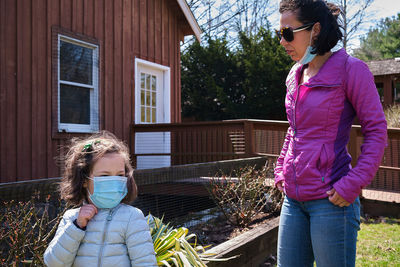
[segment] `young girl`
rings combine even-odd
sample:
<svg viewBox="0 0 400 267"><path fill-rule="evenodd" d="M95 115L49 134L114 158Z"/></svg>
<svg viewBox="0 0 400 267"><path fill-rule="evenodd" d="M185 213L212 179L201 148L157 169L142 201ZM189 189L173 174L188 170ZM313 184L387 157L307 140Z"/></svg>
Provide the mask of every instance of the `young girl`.
<svg viewBox="0 0 400 267"><path fill-rule="evenodd" d="M47 266L157 266L152 240L146 220L140 210L124 203L131 203L137 197L137 189L133 176L133 170L130 164L128 147L109 132L102 132L86 139L73 139L69 151L66 156L64 173L60 187L61 198L72 204L83 205L79 208L68 210L64 215L59 225L55 236L45 251L44 260Z"/></svg>

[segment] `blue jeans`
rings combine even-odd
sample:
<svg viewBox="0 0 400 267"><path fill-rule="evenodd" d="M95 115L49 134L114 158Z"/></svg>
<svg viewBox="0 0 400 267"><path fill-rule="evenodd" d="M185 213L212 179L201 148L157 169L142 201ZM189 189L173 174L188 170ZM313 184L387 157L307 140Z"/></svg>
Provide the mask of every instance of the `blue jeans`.
<svg viewBox="0 0 400 267"><path fill-rule="evenodd" d="M354 203L347 207L341 207L333 205L328 199L324 199L301 202L291 199L286 196L281 211L278 239L278 267L304 267L313 266L314 258L318 267L338 267L355 266L357 233L360 228L360 202L358 197Z"/></svg>

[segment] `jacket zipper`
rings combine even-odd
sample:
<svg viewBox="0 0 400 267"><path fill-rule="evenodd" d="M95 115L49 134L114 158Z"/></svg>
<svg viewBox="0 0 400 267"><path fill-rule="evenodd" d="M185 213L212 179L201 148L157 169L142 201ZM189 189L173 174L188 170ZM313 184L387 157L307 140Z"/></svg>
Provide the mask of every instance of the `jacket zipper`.
<svg viewBox="0 0 400 267"><path fill-rule="evenodd" d="M102 238L102 242L99 253L98 264L97 266L100 267L102 266L102 262L103 254L104 245L108 228L113 216L113 215L117 209L120 206L117 206L117 208L111 209L110 209L106 219L106 223L104 229Z"/></svg>
<svg viewBox="0 0 400 267"><path fill-rule="evenodd" d="M295 186L296 198L299 199L298 187L297 183L296 174L295 164L294 161L296 157L296 148L295 139L297 130L296 125L296 109L297 101L299 96L299 92L301 84L297 86L297 89L295 101L293 109L293 121L294 125L293 142L293 160L292 164L294 173L294 180Z"/></svg>

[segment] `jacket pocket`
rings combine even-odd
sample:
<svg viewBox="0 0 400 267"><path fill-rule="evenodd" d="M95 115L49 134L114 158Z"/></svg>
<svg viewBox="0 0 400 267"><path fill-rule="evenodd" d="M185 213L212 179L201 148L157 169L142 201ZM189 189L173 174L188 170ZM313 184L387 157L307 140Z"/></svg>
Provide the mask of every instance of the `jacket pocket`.
<svg viewBox="0 0 400 267"><path fill-rule="evenodd" d="M329 160L327 149L325 144L322 144L319 158L317 162L317 167L321 175L321 181L325 183L326 181L326 177L328 166L328 158Z"/></svg>

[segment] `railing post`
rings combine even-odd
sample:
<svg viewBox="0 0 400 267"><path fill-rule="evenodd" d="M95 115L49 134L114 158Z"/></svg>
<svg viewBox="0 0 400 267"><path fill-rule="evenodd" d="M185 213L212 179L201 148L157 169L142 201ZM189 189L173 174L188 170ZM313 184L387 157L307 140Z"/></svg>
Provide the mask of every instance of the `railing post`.
<svg viewBox="0 0 400 267"><path fill-rule="evenodd" d="M254 155L255 150L254 147L255 144L254 143L253 133L254 127L253 122L247 121L245 121L244 124L245 142L245 153L246 157L253 157Z"/></svg>
<svg viewBox="0 0 400 267"><path fill-rule="evenodd" d="M350 136L348 146L348 150L352 158L352 159L351 163L354 168L356 166L358 153L357 152L358 149L357 144L357 129L354 127L352 127L350 132Z"/></svg>

